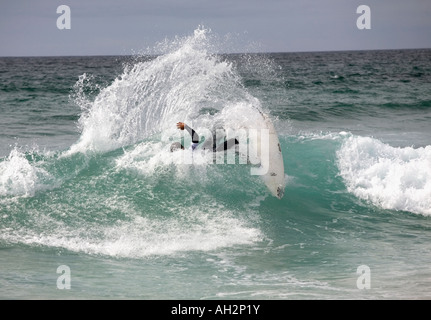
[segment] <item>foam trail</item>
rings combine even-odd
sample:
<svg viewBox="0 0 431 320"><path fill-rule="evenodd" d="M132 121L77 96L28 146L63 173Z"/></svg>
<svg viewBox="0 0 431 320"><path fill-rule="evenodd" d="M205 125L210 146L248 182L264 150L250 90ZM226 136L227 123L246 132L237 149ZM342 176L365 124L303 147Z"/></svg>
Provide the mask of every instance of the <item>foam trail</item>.
<svg viewBox="0 0 431 320"><path fill-rule="evenodd" d="M425 215L431 215L431 146L416 148L409 147L403 148L395 148L373 138L352 136L348 138L338 152L338 166L349 192L362 199L367 200L385 209L402 210Z"/></svg>
<svg viewBox="0 0 431 320"><path fill-rule="evenodd" d="M262 239L262 233L258 229L248 226L246 222L235 216L234 212L217 208L209 208L205 210L195 207L184 208L175 208L176 215L169 217L158 218L141 216L132 209L126 208L130 216L130 220L117 221L114 225L105 225L88 221L78 227L69 225L65 222L56 218L37 213L36 225L29 228L24 226L15 230L7 229L0 233L0 239L12 243L23 243L29 245L39 245L51 247L61 247L74 252L83 252L89 254L99 254L117 257L140 258L157 255L170 255L188 251L211 251L219 248L253 243Z"/></svg>

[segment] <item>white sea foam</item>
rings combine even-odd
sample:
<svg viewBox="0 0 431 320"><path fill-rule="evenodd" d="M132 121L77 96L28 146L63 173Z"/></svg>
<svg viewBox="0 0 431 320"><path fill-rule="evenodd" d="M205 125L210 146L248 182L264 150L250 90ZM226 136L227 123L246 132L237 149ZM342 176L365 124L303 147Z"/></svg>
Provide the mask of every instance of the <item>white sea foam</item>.
<svg viewBox="0 0 431 320"><path fill-rule="evenodd" d="M14 148L3 162L0 162L0 196L33 196L37 190L48 187L44 182L51 178L48 172L42 168L36 166L26 159L25 154L18 150L18 148Z"/></svg>
<svg viewBox="0 0 431 320"><path fill-rule="evenodd" d="M431 215L431 146L418 148L408 147L403 148L393 147L378 140L369 137L351 136L344 143L338 153L338 166L349 192L362 199L367 200L385 209L402 210L425 215Z"/></svg>
<svg viewBox="0 0 431 320"><path fill-rule="evenodd" d="M119 221L114 225L89 224L83 225L78 228L72 227L45 215L41 215L38 221L38 227L45 232L40 233L35 229L28 229L24 227L14 231L9 231L1 235L0 239L32 245L39 245L62 248L76 252L80 252L118 257L141 258L150 256L171 255L189 251L211 251L220 248L238 245L247 245L257 241L261 241L263 236L260 230L251 226L245 221L237 217L235 213L219 207L202 209L194 206L187 208L174 208L175 215L168 217L151 218L142 216L130 208L123 208L132 216L130 220ZM55 232L50 232L46 230L55 230Z"/></svg>

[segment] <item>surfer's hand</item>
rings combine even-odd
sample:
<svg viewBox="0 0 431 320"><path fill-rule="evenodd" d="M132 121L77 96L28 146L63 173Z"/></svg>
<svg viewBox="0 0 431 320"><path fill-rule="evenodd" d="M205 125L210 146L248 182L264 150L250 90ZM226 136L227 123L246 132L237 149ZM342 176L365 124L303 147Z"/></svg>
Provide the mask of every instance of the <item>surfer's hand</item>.
<svg viewBox="0 0 431 320"><path fill-rule="evenodd" d="M177 124L177 128L183 130L184 130L185 124L182 122L178 122Z"/></svg>

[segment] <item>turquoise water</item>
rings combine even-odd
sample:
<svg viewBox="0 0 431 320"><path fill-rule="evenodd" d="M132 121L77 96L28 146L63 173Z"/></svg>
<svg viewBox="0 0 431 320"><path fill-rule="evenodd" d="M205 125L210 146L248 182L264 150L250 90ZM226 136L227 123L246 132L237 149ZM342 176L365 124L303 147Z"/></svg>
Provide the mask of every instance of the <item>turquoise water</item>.
<svg viewBox="0 0 431 320"><path fill-rule="evenodd" d="M72 57L0 58L0 67L0 298L8 299L429 299L431 285L430 257L431 207L431 50L250 54L223 55L215 53L213 40L205 30L197 30L194 35L157 46L158 55L125 57ZM184 163L191 150L170 153L169 144L179 135L175 125L179 120L189 123L199 132L220 127L253 128L258 125L258 110L269 114L277 130L284 159L286 188L281 201L271 195L260 177L250 174L250 164L211 164L207 158L195 155L193 164ZM58 288L59 266L70 268L70 289ZM369 289L360 289L358 267L369 267Z"/></svg>

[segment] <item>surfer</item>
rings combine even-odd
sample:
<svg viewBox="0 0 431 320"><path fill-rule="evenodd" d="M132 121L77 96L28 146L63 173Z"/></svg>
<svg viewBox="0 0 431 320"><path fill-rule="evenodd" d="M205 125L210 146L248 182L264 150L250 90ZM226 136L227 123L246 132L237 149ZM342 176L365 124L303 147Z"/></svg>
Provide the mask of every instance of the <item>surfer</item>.
<svg viewBox="0 0 431 320"><path fill-rule="evenodd" d="M221 144L217 146L215 137L213 137L213 143L211 147L206 140L206 142L202 147L203 150L212 149L213 152L224 151L229 149L234 146L239 144L238 140L235 138L230 139ZM190 127L186 124L182 122L177 122L177 128L181 130L185 130L189 133L192 138L192 142L191 146L192 150L196 149L200 143L200 139L199 136L194 129ZM184 149L184 147L180 142L176 142L171 145L171 152L180 149Z"/></svg>

